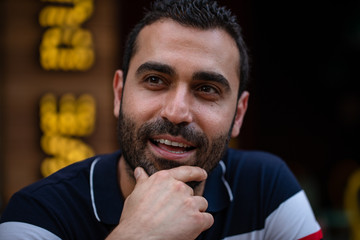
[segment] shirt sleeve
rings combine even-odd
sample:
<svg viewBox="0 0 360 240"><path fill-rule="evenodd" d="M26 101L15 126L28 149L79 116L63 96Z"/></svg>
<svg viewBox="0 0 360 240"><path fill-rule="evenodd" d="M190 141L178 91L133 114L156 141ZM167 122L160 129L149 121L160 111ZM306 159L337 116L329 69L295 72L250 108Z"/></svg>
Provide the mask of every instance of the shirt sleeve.
<svg viewBox="0 0 360 240"><path fill-rule="evenodd" d="M59 203L55 201L51 202L49 201L55 199L53 198L49 200L45 198L40 201L33 192L28 192L23 190L14 194L10 200L7 206L3 212L0 221L1 225L6 224L5 226L14 226L18 226L18 230L14 227L12 228L2 227L1 234L10 234L11 229L12 233L11 234L16 234L16 231L23 232L30 232L36 227L37 230L41 229L52 234L59 237L58 239L62 238L58 229L61 229L61 220L53 210L53 208L57 208L61 209ZM23 239L44 239L42 238L30 238L24 237ZM56 207L51 207L50 203L53 203ZM0 239L7 239L1 237Z"/></svg>
<svg viewBox="0 0 360 240"><path fill-rule="evenodd" d="M20 222L5 222L0 224L0 239L5 240L21 240L25 239L30 240L61 240L59 237L47 230L37 226L31 224Z"/></svg>
<svg viewBox="0 0 360 240"><path fill-rule="evenodd" d="M276 239L283 240L287 239L318 240L322 239L321 229L315 217L305 192L301 188L295 176L288 167L285 162L274 159L267 163L267 168L265 180L266 180L264 191L266 192L265 196L269 205L267 216L265 220L264 233L264 239Z"/></svg>
<svg viewBox="0 0 360 240"><path fill-rule="evenodd" d="M265 222L265 235L264 239L290 239L313 240L318 240L322 239L322 234L321 229L315 218L312 210L308 200L304 191L302 190L285 201L276 209L268 216Z"/></svg>

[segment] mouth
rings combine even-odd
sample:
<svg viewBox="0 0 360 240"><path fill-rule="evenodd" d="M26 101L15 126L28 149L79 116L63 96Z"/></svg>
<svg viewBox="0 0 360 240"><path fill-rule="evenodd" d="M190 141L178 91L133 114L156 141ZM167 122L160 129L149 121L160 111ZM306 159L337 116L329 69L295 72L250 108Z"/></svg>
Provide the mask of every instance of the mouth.
<svg viewBox="0 0 360 240"><path fill-rule="evenodd" d="M191 151L195 149L195 147L183 142L165 139L163 138L159 138L157 139L150 139L150 142L157 147L167 152L174 154L183 154Z"/></svg>

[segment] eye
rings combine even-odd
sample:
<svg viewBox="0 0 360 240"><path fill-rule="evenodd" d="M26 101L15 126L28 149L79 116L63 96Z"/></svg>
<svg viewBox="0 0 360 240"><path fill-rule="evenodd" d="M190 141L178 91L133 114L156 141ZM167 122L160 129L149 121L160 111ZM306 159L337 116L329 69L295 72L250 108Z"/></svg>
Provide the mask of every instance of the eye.
<svg viewBox="0 0 360 240"><path fill-rule="evenodd" d="M151 75L151 76L146 77L144 80L145 87L151 90L160 90L166 87L166 82L161 78L160 77Z"/></svg>
<svg viewBox="0 0 360 240"><path fill-rule="evenodd" d="M217 87L212 85L208 85L202 85L196 88L196 91L197 95L206 100L211 101L216 101L220 99L221 97L221 90Z"/></svg>
<svg viewBox="0 0 360 240"><path fill-rule="evenodd" d="M210 94L219 94L219 92L215 87L207 85L202 85L204 86L200 86L198 89L198 91Z"/></svg>
<svg viewBox="0 0 360 240"><path fill-rule="evenodd" d="M162 84L163 82L159 77L153 76L149 76L151 77L147 77L146 80L149 84L155 84L153 85Z"/></svg>

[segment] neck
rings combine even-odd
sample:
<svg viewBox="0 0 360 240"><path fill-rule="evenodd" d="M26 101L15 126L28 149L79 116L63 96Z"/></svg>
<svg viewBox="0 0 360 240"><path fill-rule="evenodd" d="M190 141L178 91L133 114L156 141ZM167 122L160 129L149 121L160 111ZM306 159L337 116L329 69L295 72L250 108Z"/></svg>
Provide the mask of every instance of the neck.
<svg viewBox="0 0 360 240"><path fill-rule="evenodd" d="M118 179L121 192L125 200L129 195L130 195L135 187L136 181L134 176L133 171L130 167L126 162L122 154L118 163Z"/></svg>
<svg viewBox="0 0 360 240"><path fill-rule="evenodd" d="M131 194L135 187L136 183L135 177L134 176L133 171L129 165L127 163L122 155L118 163L118 180L122 195L125 199ZM194 188L194 195L201 196L203 195L205 184L205 180L198 185Z"/></svg>

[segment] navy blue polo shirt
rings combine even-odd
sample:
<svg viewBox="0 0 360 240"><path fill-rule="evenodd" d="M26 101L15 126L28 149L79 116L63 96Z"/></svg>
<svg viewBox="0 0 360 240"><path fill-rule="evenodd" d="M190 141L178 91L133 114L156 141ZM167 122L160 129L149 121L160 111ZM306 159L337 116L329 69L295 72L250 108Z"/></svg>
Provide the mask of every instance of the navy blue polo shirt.
<svg viewBox="0 0 360 240"><path fill-rule="evenodd" d="M211 228L200 235L197 239L321 239L321 230L315 219L305 194L284 162L275 156L267 153L243 151L229 149L225 157L210 174L206 182L204 193L209 205L207 211L213 214L215 222ZM36 232L38 236L44 234L46 239L104 239L119 222L124 202L118 183L117 166L122 152L118 151L112 154L96 156L87 160L73 164L44 179L21 190L12 197L0 220L0 237L13 236L26 239L42 239L41 237L30 238L27 232ZM20 231L23 223L27 225Z"/></svg>

